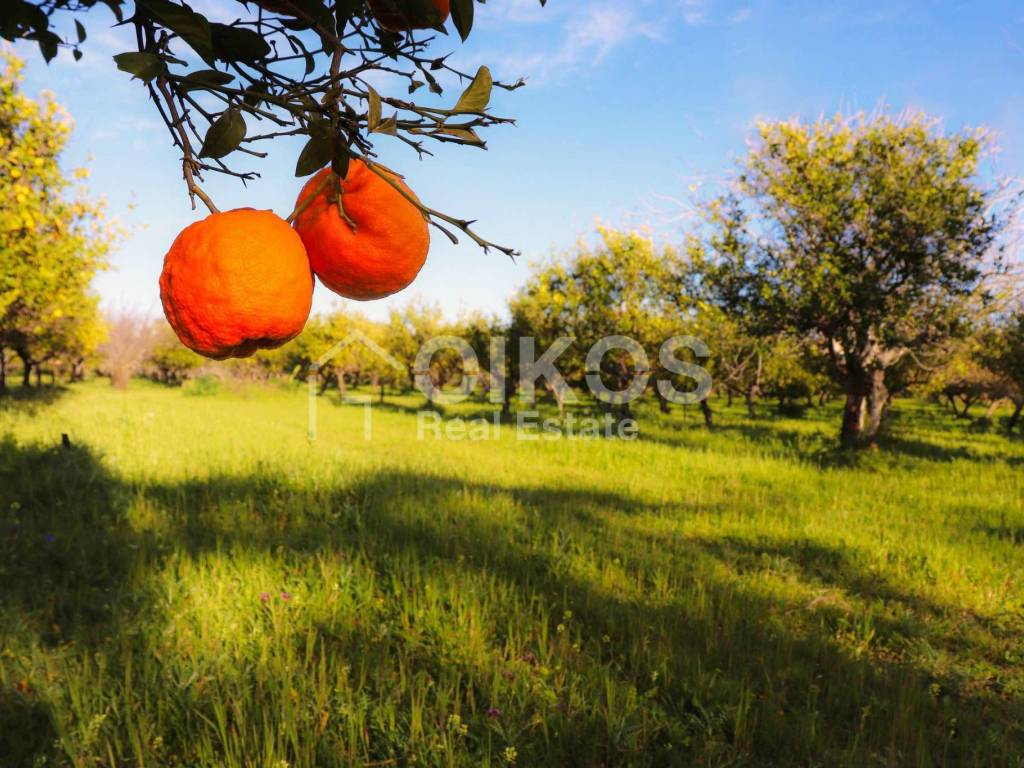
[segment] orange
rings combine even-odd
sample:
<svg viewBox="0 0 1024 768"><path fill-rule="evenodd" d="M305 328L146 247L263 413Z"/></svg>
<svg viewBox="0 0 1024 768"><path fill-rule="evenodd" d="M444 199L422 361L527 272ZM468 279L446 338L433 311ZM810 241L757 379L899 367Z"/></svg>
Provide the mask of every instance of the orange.
<svg viewBox="0 0 1024 768"><path fill-rule="evenodd" d="M427 222L420 210L361 161L352 159L342 186L342 206L352 225L340 216L336 202L336 194L330 181L296 218L294 225L305 246L313 271L326 287L344 297L360 300L381 298L403 289L413 281L425 262L429 246L429 235ZM299 196L297 206L311 196L332 171L326 167L305 184ZM415 199L412 193L399 178L392 176L392 180Z"/></svg>
<svg viewBox="0 0 1024 768"><path fill-rule="evenodd" d="M369 0L369 9L382 27L394 32L402 32L414 29L427 29L446 21L450 12L450 0ZM429 1L436 8L437 15L432 17L429 11Z"/></svg>
<svg viewBox="0 0 1024 768"><path fill-rule="evenodd" d="M198 353L216 359L250 356L258 349L277 347L296 336L303 328L311 308L313 281L309 263L301 240L286 222L271 211L243 208L214 214L190 225L179 233L165 257L160 281L161 297L166 318L183 344Z"/></svg>

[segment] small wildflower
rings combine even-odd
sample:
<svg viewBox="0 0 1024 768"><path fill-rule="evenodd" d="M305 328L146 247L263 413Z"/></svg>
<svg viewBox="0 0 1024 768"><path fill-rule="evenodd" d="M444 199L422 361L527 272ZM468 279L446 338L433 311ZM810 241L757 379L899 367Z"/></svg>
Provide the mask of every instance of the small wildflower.
<svg viewBox="0 0 1024 768"><path fill-rule="evenodd" d="M292 594L285 590L280 591L280 598L284 601L290 601L292 598Z"/></svg>
<svg viewBox="0 0 1024 768"><path fill-rule="evenodd" d="M262 592L259 596L259 600L264 604L268 603L270 599L270 594L267 592Z"/></svg>
<svg viewBox="0 0 1024 768"><path fill-rule="evenodd" d="M510 764L514 764L518 756L517 751L515 747L510 746L505 748L503 755L506 762Z"/></svg>
<svg viewBox="0 0 1024 768"><path fill-rule="evenodd" d="M556 631L560 634L565 632L566 628L565 624L561 623L559 623L556 628Z"/></svg>
<svg viewBox="0 0 1024 768"><path fill-rule="evenodd" d="M535 662L536 658L533 653L528 651L524 653L521 657L524 662L531 664Z"/></svg>
<svg viewBox="0 0 1024 768"><path fill-rule="evenodd" d="M45 535L44 540L47 544L51 544L56 541L56 537L53 533Z"/></svg>
<svg viewBox="0 0 1024 768"><path fill-rule="evenodd" d="M570 610L566 610L563 614L563 621L567 622L571 620L573 616L573 612Z"/></svg>
<svg viewBox="0 0 1024 768"><path fill-rule="evenodd" d="M610 643L611 639L609 635L606 634L602 636L602 642L606 644Z"/></svg>
<svg viewBox="0 0 1024 768"><path fill-rule="evenodd" d="M496 719L500 718L502 715L502 710L496 707L492 707L487 711L487 715L489 718Z"/></svg>

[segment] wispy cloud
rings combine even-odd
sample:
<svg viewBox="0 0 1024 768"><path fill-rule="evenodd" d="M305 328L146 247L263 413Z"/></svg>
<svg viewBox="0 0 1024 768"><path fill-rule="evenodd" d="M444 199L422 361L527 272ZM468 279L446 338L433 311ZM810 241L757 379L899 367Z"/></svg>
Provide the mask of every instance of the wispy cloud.
<svg viewBox="0 0 1024 768"><path fill-rule="evenodd" d="M706 22L708 17L707 4L704 0L683 0L682 5L682 16L685 23L692 26L702 24Z"/></svg>
<svg viewBox="0 0 1024 768"><path fill-rule="evenodd" d="M564 27L564 34L555 51L505 57L504 69L529 77L534 83L547 81L557 76L584 66L595 66L605 60L611 53L629 43L639 39L655 40L660 38L659 24L640 15L637 8L618 3L588 4L571 15Z"/></svg>
<svg viewBox="0 0 1024 768"><path fill-rule="evenodd" d="M733 24L741 24L750 20L753 16L753 10L749 7L742 7L734 12L729 18L729 22Z"/></svg>

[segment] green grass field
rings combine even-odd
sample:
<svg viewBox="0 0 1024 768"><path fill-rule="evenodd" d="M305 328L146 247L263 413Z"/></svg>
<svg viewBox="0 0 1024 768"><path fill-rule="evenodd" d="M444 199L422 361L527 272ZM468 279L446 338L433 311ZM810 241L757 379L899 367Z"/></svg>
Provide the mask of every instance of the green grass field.
<svg viewBox="0 0 1024 768"><path fill-rule="evenodd" d="M520 441L509 428L491 442L416 440L416 397L394 398L373 412L373 440L363 440L363 408L320 400L318 441L307 442L304 390L249 388L211 394L138 383L126 394L96 382L31 398L13 396L0 403L0 766L219 766L260 768L358 766L1024 766L1024 442L970 427L929 405L900 401L884 448L855 459L832 451L838 413L811 409L802 420L724 412L710 435L696 413L640 411L640 440Z"/></svg>

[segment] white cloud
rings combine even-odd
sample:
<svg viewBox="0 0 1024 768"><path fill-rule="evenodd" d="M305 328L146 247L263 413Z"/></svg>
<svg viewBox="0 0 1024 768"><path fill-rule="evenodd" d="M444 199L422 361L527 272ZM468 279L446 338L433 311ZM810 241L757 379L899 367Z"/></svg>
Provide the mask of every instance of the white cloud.
<svg viewBox="0 0 1024 768"><path fill-rule="evenodd" d="M753 10L749 7L743 7L734 12L729 18L730 23L737 24L741 24L750 20L753 15Z"/></svg>
<svg viewBox="0 0 1024 768"><path fill-rule="evenodd" d="M659 25L638 15L636 7L625 7L618 3L589 4L572 14L570 19L565 25L563 38L553 53L536 53L506 57L502 67L505 72L526 75L533 83L542 82L567 71L573 70L585 65L593 66L600 63L615 50L637 39L660 39ZM531 5L540 5L532 0Z"/></svg>

